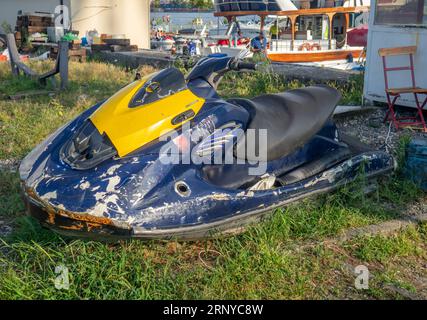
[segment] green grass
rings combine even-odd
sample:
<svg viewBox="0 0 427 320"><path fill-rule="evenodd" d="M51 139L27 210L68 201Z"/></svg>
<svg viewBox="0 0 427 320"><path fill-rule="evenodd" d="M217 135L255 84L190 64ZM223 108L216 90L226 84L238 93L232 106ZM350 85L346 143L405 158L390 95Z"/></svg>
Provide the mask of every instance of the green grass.
<svg viewBox="0 0 427 320"><path fill-rule="evenodd" d="M383 264L402 257L415 256L422 256L427 253L423 247L414 246L414 243L422 243L425 239L425 225L420 232L413 228L408 229L406 232L386 238L386 237L377 236L365 239L362 243L356 241L355 245L352 249L354 252L355 257L368 262L378 262Z"/></svg>
<svg viewBox="0 0 427 320"><path fill-rule="evenodd" d="M385 293L383 289L384 285L390 285L404 289L420 298L426 299L427 293L427 289L425 286L426 277L427 241L427 223L417 227L411 227L404 231L388 237L379 236L362 238L346 243L344 246L355 258L362 262L371 270L373 279L372 285L367 292L370 295L377 298L384 298Z"/></svg>
<svg viewBox="0 0 427 320"><path fill-rule="evenodd" d="M24 208L23 203L20 196L19 179L17 175L4 172L0 171L0 217L13 218L18 212L22 212Z"/></svg>
<svg viewBox="0 0 427 320"><path fill-rule="evenodd" d="M425 263L426 226L414 228L389 237L360 238L338 245L321 244L323 240L336 236L348 229L381 222L398 216L411 201L421 198L423 194L398 174L380 181L380 189L367 197L362 190L365 182L361 179L335 193L308 200L275 211L266 221L252 227L243 234L232 238L195 242L146 242L132 241L113 244L64 238L40 227L38 223L26 216L19 195L19 180L16 173L0 172L0 221L13 226L13 233L0 239L0 299L282 299L367 298L403 298L397 294L384 288L384 283L392 283L418 293L422 292L408 271L415 268L417 276L423 274L420 264ZM133 74L114 66L91 62L85 64L71 63L70 89L51 97L28 98L20 101L0 101L0 159L21 158L52 131L96 102L106 98L133 78ZM230 74L219 89L224 96L250 96L302 86L297 82L287 83L278 76L256 74L240 76ZM13 80L5 64L0 65L0 90L4 95L38 87L24 78L20 81ZM359 291L354 288L354 274L345 268L349 264L354 267L359 264L366 264L376 276L369 291ZM63 265L69 268L70 290L56 290L54 283L56 276L55 267ZM351 89L351 83L344 99L357 99L359 89ZM35 64L40 70L50 66ZM405 149L403 140L400 154Z"/></svg>
<svg viewBox="0 0 427 320"><path fill-rule="evenodd" d="M132 81L135 75L115 66L99 63L82 64L75 62L71 62L70 71L70 87L67 91L59 92L54 96L31 97L18 101L4 100L0 102L0 159L22 158L38 143L42 141L47 135L92 105L107 98L123 86ZM18 92L37 89L41 88L39 84L24 77L12 78L7 63L0 63L0 96L14 94ZM44 71L49 69L50 64L35 62L31 65L35 70ZM143 68L142 73L150 72L153 68Z"/></svg>
<svg viewBox="0 0 427 320"><path fill-rule="evenodd" d="M290 80L282 75L272 73L268 62L264 60L258 61L251 61L258 64L259 71L253 72L228 72L224 77L219 86L218 91L222 97L226 98L239 97L250 98L267 93L277 93L292 89L319 84L313 81L308 81L304 82L297 80ZM358 74L351 77L349 81L345 83L338 81L325 81L322 83L339 90L342 96L340 103L344 105L362 105L363 83L363 74ZM191 60L184 62L178 59L175 63L175 67L179 68L183 73L187 73L196 62Z"/></svg>
<svg viewBox="0 0 427 320"><path fill-rule="evenodd" d="M296 80L288 80L283 76L269 72L261 72L247 73L241 73L233 72L226 75L219 87L219 91L221 95L228 98L237 96L249 98L266 93L276 93L285 91L290 89L294 89L316 84L317 83L311 81L306 83ZM352 77L350 81L345 84L334 81L327 81L326 84L339 90L342 95L341 104L346 105L360 105L362 101L363 85L363 75L357 75Z"/></svg>
<svg viewBox="0 0 427 320"><path fill-rule="evenodd" d="M18 187L15 174L3 174L1 189L11 207L6 218L13 219L14 233L0 244L0 298L9 299L199 299L207 298L234 299L318 299L336 297L358 297L360 292L348 289L355 277L342 269L347 262L347 254L316 244L307 249L299 250L297 245L332 237L349 228L380 222L395 216L396 212L381 207L382 198L368 197L363 201L354 196L354 187L349 195L345 189L338 193L309 200L278 210L264 223L251 227L247 232L237 237L208 241L180 243L146 242L133 241L110 244L63 238L41 227L32 219L23 215L22 204L15 200L14 194ZM370 264L373 260L386 261L390 258L410 259L419 254L418 246L424 241L424 236L414 234L411 241L396 241L389 244L386 238L374 238L349 244L355 258ZM55 268L58 264L69 267L71 286L69 290L58 290L54 288ZM379 281L369 293L372 298L391 297L395 295L383 290ZM398 277L391 274L385 280L400 283ZM203 261L198 257L201 252Z"/></svg>

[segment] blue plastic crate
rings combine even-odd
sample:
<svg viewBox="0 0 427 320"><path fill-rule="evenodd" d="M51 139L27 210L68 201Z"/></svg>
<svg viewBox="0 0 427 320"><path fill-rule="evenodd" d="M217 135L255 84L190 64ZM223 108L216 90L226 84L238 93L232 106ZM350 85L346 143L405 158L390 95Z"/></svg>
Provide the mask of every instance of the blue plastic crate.
<svg viewBox="0 0 427 320"><path fill-rule="evenodd" d="M405 172L411 180L417 184L425 191L427 191L427 139L413 139L409 144L406 151L406 159Z"/></svg>

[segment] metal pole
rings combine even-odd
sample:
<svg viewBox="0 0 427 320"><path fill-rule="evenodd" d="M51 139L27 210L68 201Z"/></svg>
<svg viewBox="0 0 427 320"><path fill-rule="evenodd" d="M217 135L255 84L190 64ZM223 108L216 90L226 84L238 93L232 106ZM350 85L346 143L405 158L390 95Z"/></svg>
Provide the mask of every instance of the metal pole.
<svg viewBox="0 0 427 320"><path fill-rule="evenodd" d="M60 86L61 90L66 88L68 85L68 65L69 59L68 55L69 45L68 41L60 41L59 44L58 52L59 56L59 71L61 79L61 83Z"/></svg>
<svg viewBox="0 0 427 320"><path fill-rule="evenodd" d="M278 51L279 37L279 17L277 14L276 19L276 51Z"/></svg>
<svg viewBox="0 0 427 320"><path fill-rule="evenodd" d="M18 67L16 63L20 61L20 59L18 51L16 46L16 42L14 34L10 33L6 35L6 41L9 54L9 58L12 72L12 74L17 76L20 72Z"/></svg>
<svg viewBox="0 0 427 320"><path fill-rule="evenodd" d="M219 35L220 25L219 26L220 22L220 17L217 17L217 35Z"/></svg>

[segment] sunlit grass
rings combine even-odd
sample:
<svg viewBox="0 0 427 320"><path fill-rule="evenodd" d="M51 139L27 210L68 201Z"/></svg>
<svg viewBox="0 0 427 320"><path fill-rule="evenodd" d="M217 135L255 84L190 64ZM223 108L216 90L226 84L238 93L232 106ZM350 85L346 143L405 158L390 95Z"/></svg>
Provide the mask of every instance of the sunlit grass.
<svg viewBox="0 0 427 320"><path fill-rule="evenodd" d="M418 189L399 174L381 180L378 191L370 195L365 195L363 179L334 193L303 201L275 211L266 221L251 227L245 233L232 238L195 242L148 242L132 241L113 244L64 238L42 227L34 220L26 216L19 194L19 180L16 173L0 172L0 222L13 226L13 233L0 240L0 299L264 299L384 298L402 298L383 289L382 283L389 282L411 286L411 276L403 277L399 270L408 271L413 265L418 272L422 272L417 263L426 261L425 252L426 230L424 226L400 233L391 238L378 237L356 239L335 247L322 244L324 240L336 236L349 229L385 221L398 216L408 204L423 195ZM0 159L20 159L50 133L95 103L107 98L124 85L133 80L135 72L128 72L120 67L94 62L81 64L72 62L70 66L70 88L51 97L34 97L16 101L0 100ZM226 97L237 96L250 97L268 92L276 92L303 86L298 82L288 82L275 74L230 74L225 78L219 92ZM5 95L25 90L40 89L39 85L25 78L13 79L6 64L0 64L0 93ZM373 268L378 280L373 281L371 290L362 293L354 289L354 274L346 269L346 265L365 263ZM56 278L55 267L64 265L69 269L70 285L69 290L57 290L53 284ZM346 87L339 87L344 95L343 102L356 103L360 93L360 84L357 79ZM39 70L46 70L51 66L37 62L33 67ZM399 156L402 160L406 141L402 141ZM153 68L142 68L142 74L151 72ZM309 247L299 246L312 242ZM379 270L377 264L385 267Z"/></svg>
<svg viewBox="0 0 427 320"><path fill-rule="evenodd" d="M111 65L96 62L86 63L70 62L70 85L69 89L57 93L53 96L46 95L42 96L25 98L17 101L4 100L0 102L0 159L21 158L53 131L76 116L83 111L98 102L106 99L123 86L133 80L135 76L134 72L127 72L122 68ZM7 95L29 90L43 89L37 82L24 77L12 78L9 67L6 63L0 63L0 94ZM49 68L51 63L32 63L31 67L40 72ZM154 70L150 67L141 68L142 74L147 74ZM52 91L52 84L48 88Z"/></svg>

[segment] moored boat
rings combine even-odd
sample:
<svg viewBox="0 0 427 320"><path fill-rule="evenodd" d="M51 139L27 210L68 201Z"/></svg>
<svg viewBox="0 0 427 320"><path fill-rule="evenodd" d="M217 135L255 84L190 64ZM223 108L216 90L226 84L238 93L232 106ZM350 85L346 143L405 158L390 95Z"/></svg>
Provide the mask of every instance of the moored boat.
<svg viewBox="0 0 427 320"><path fill-rule="evenodd" d="M363 55L363 48L358 49L338 49L334 50L314 51L307 51L293 52L295 51L275 53L271 52L268 54L268 58L272 61L277 62L298 63L305 62L317 62L328 61L347 60L353 57L357 58L361 55Z"/></svg>
<svg viewBox="0 0 427 320"><path fill-rule="evenodd" d="M366 22L370 1L364 1L362 6L357 1L326 1L322 7L312 7L311 1L298 1L294 7L290 0L271 0L264 2L264 7L260 8L259 1L225 0L223 1L215 1L216 7L215 17L226 17L230 24L236 22L238 18L250 15L258 16L260 20L260 31L268 33L270 40L266 54L269 59L274 62L302 63L328 61L351 60L364 57L364 45L347 43L347 32ZM266 19L273 17L275 21L270 27L266 27ZM224 6L235 2L235 6Z"/></svg>

